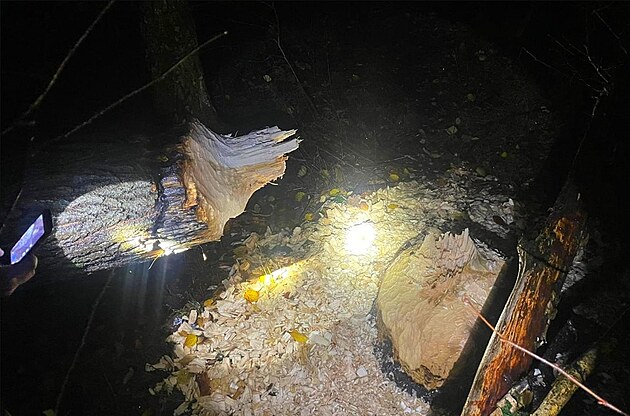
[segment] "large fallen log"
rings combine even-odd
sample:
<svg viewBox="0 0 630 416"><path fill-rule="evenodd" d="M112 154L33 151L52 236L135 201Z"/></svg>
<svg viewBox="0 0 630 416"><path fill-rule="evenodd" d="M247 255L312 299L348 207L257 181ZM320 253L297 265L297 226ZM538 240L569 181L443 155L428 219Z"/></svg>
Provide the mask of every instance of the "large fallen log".
<svg viewBox="0 0 630 416"><path fill-rule="evenodd" d="M197 121L192 121L183 134L167 134L160 138L136 137L83 141L79 139L58 145L52 150L37 156L26 173L23 188L0 233L2 247L9 247L41 210L50 208L53 218L53 231L39 252L40 268L54 270L65 275L74 271L91 272L183 251L199 244L220 239L227 220L242 213L251 195L266 184L283 175L288 154L299 146L295 130L283 131L276 127L268 128L237 137L224 136L213 132Z"/></svg>
<svg viewBox="0 0 630 416"><path fill-rule="evenodd" d="M519 258L519 271L514 288L496 326L503 337L532 352L544 341L549 322L554 318L561 287L574 258L586 235L586 214L582 206L579 193L570 179L564 186L542 231L531 245L521 241L518 248ZM493 334L488 344L463 410L462 416L485 416L491 414L496 408L497 403L530 365L532 360L530 356L503 342L497 334Z"/></svg>

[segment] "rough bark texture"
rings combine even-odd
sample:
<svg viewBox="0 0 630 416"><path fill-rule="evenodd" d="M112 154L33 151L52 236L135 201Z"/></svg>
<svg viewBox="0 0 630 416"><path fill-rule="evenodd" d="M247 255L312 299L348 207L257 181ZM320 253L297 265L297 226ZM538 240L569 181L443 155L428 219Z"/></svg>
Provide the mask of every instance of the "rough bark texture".
<svg viewBox="0 0 630 416"><path fill-rule="evenodd" d="M190 12L186 1L176 0L164 0L160 1L146 1L142 3L142 31L147 47L147 62L149 70L153 79L157 78L198 45L195 24ZM206 125L216 127L219 123L216 111L209 99L207 92L199 56L196 54L191 56L174 70L169 76L154 86L153 90L155 110L175 124L193 118L199 119Z"/></svg>
<svg viewBox="0 0 630 416"><path fill-rule="evenodd" d="M43 208L49 208L53 215L53 231L39 252L41 268L55 270L64 274L79 270L91 272L185 250L193 246L220 238L226 222L242 212L253 192L284 173L286 154L298 147L297 139L285 140L296 132L269 128L238 137L221 136L207 129L200 122L192 122L184 134L173 133L162 138L134 137L111 137L97 141L77 140L57 146L54 150L33 161L21 193L6 223L10 225L0 231L3 246L9 246Z"/></svg>
<svg viewBox="0 0 630 416"><path fill-rule="evenodd" d="M544 228L530 248L521 243L518 248L519 256L519 273L515 286L496 326L497 330L506 338L530 351L536 351L538 340L544 339L547 327L555 312L555 307L559 299L559 291L585 235L586 214L581 205L580 196L570 180L564 187L557 200ZM476 376L465 406L462 415L488 415L494 410L498 401L507 393L513 381L518 379L531 363L531 357L500 341L499 337L493 334Z"/></svg>
<svg viewBox="0 0 630 416"><path fill-rule="evenodd" d="M578 388L578 386L563 375L559 375L552 385L551 389L536 411L531 416L555 416L559 414ZM566 371L580 382L584 383L588 376L593 372L597 360L598 350L598 346L593 346L578 358Z"/></svg>

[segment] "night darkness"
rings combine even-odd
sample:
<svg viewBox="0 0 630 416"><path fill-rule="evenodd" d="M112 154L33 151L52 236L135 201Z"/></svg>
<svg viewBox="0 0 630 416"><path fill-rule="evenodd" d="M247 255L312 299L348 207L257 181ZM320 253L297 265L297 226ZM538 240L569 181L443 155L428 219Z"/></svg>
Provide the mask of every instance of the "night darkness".
<svg viewBox="0 0 630 416"><path fill-rule="evenodd" d="M167 415L180 403L175 398L150 396L148 390L161 376L144 372L144 365L171 351L164 338L171 332L172 313L191 301L208 297L207 288L222 281L233 261L232 243L255 231L291 229L303 222L306 206L298 206L291 192L298 185L300 164L340 165L348 182L336 185L317 177L307 186L316 195L338 185L359 192L369 191L377 178L405 169L407 162L429 179L457 164L497 178L527 208L529 228L522 233L531 237L555 200L570 171L579 186L589 217L591 271L563 300L552 333L571 319L580 330L576 345L585 346L604 337L614 343L586 383L625 411L630 411L630 315L630 268L627 263L630 204L627 199L630 113L630 5L623 3L400 2L189 2L200 43L225 30L230 33L200 51L207 90L223 124L214 128L222 133L243 132L267 126L298 130L303 140L300 151L290 157L285 178L253 195L248 213L229 223L224 240L201 246L209 261L203 262L198 249L147 264L138 264L114 271L65 392L58 415ZM141 10L137 2L115 3L77 50L39 108L27 121L1 136L0 226L4 223L24 181L28 181L28 155L150 80L140 26ZM110 276L110 271L71 279L47 275L44 264L36 276L1 303L1 402L3 415L36 415L54 407L64 378L79 344L93 303ZM46 86L62 60L104 6L105 2L1 2L1 130L13 125ZM76 133L80 137L102 132L153 135L169 129L153 109L148 90L128 100ZM579 391L561 415L613 415ZM573 308L598 298L603 310L592 310L593 317L575 314ZM455 122L458 133L443 133Z"/></svg>

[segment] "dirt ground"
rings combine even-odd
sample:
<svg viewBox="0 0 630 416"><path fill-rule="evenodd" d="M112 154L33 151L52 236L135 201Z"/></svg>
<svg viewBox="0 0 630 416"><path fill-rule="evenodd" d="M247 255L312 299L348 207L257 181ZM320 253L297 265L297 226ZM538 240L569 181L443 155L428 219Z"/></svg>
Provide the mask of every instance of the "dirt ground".
<svg viewBox="0 0 630 416"><path fill-rule="evenodd" d="M321 195L335 188L360 193L411 180L434 179L449 169L463 167L490 181L525 207L524 231L532 234L555 198L573 160L574 137L584 130L583 110L574 90L551 86L530 71L531 59L513 52L503 41L518 37L518 25L527 25L518 12L509 13L502 24L514 28L500 36L477 31L475 18L462 23L459 14L475 13L470 4L466 11L432 5L341 2L337 4L279 3L273 8L264 4L240 3L192 4L200 39L207 39L219 28L231 31L223 44L210 47L202 56L211 100L228 126L242 132L268 125L297 129L302 139L301 148L289 157L285 177L257 192L250 201L247 212L229 223L223 240L148 264L141 264L106 273L32 289L25 287L2 303L2 406L7 415L34 415L53 408L78 344L86 344L68 381L59 415L167 415L179 404L179 397L149 395L149 390L163 375L145 372L145 366L171 351L164 338L173 330L173 319L186 304L204 301L215 289L233 264L233 246L254 232L289 230L317 214ZM558 333L570 320L576 329L568 339L581 346L603 337L610 347L588 384L625 410L630 404L627 316L622 315L630 303L628 269L617 256L625 247L609 229L605 213L593 212L590 243L586 251L587 277L569 292L552 332ZM584 394L576 394L562 415L610 415ZM95 300L104 284L109 284L84 340L82 337Z"/></svg>

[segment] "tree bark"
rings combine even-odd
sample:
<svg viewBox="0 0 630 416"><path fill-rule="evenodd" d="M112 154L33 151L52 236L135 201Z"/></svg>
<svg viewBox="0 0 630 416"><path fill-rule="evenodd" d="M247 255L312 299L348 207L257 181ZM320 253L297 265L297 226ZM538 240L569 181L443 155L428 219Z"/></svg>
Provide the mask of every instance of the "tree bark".
<svg viewBox="0 0 630 416"><path fill-rule="evenodd" d="M184 134L169 133L159 138L137 137L110 137L87 141L83 138L58 145L54 150L33 160L21 193L0 234L3 247L10 246L42 209L49 208L53 216L53 231L39 251L41 269L55 270L60 274L70 274L74 271L92 272L122 265L131 262L180 252L199 244L217 240L221 237L225 223L241 213L254 192L284 173L286 154L298 148L298 138L287 139L295 134L295 130L282 131L275 127L253 132L239 137L222 136L209 130L196 120L190 124Z"/></svg>
<svg viewBox="0 0 630 416"><path fill-rule="evenodd" d="M526 247L524 243L519 244L519 273L513 290L496 326L497 330L507 339L530 351L535 351L540 340L544 340L548 325L555 315L555 308L560 299L559 292L569 269L586 233L585 225L586 214L582 206L580 195L570 178L565 185L558 198L544 228L538 236L531 247ZM511 386L531 364L532 358L528 355L501 341L497 335L493 334L487 347L461 415L470 416L484 416L490 414L495 408L497 403L507 392Z"/></svg>
<svg viewBox="0 0 630 416"><path fill-rule="evenodd" d="M152 79L156 79L192 50L198 46L195 24L188 7L188 2L181 0L161 0L159 1L144 1L141 6L142 16L142 31L146 44L146 60ZM153 87L154 109L163 117L175 125L194 117L206 125L215 128L220 125L216 110L208 97L201 64L198 54L194 54L177 67L170 75Z"/></svg>
<svg viewBox="0 0 630 416"><path fill-rule="evenodd" d="M578 388L576 384L563 375L559 375L552 385L551 389L541 404L530 416L557 416L568 402ZM565 369L571 376L583 383L593 371L596 364L598 353L598 346L594 345L579 357L569 368Z"/></svg>

